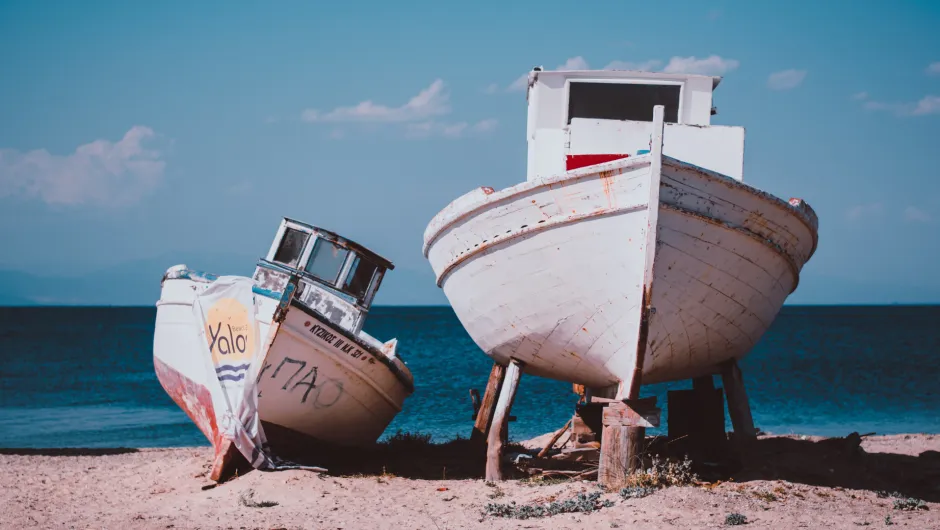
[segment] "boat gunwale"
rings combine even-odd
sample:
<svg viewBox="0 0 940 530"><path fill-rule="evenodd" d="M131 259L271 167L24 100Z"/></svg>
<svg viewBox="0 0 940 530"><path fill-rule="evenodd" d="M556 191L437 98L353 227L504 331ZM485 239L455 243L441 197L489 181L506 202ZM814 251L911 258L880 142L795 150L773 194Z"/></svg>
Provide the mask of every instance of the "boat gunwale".
<svg viewBox="0 0 940 530"><path fill-rule="evenodd" d="M426 259L431 247L448 228L480 211L529 191L563 182L576 180L596 174L606 173L651 163L651 153L595 165L530 181L523 182L487 195L480 201L466 205L463 209L448 211L454 203L453 201L431 219L426 230L422 252ZM675 158L663 155L663 163L675 168L693 171L708 179L745 192L794 216L804 224L811 234L813 245L804 262L808 261L814 254L818 244L818 220L812 207L801 199L802 204L809 212L805 211L774 195L755 187L727 176Z"/></svg>
<svg viewBox="0 0 940 530"><path fill-rule="evenodd" d="M429 250L443 232L458 222L476 213L481 210L530 191L569 181L574 181L600 173L629 169L639 166L651 164L651 156L647 154L622 159L577 169L564 173L544 177L530 181L525 181L487 195L481 201L467 205L463 211L447 211L454 203L453 201L432 218L425 232L424 242L422 250L424 257L428 256ZM439 219L442 223L429 234L428 231ZM460 196L466 195L480 188L476 188Z"/></svg>

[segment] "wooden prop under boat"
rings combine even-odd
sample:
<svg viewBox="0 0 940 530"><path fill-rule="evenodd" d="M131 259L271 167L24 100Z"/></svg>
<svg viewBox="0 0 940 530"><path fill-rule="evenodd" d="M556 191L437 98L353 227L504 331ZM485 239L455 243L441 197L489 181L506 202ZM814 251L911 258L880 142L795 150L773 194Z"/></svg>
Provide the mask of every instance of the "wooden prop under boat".
<svg viewBox="0 0 940 530"><path fill-rule="evenodd" d="M385 271L394 267L391 263L366 248L326 230L284 218L266 258L259 260L252 278L204 274L180 265L166 270L157 309L154 343L154 363L157 376L166 392L200 429L216 450L210 478L223 481L241 455L257 469L291 467L270 451L281 442L303 440L317 444L360 446L376 441L414 390L411 372L397 354L395 339L382 343L361 329Z"/></svg>
<svg viewBox="0 0 940 530"><path fill-rule="evenodd" d="M425 232L423 250L458 318L479 347L502 366L517 359L528 373L604 390L617 398L636 397L639 385L715 374L722 363L745 356L775 318L787 296L797 287L800 271L817 247L818 220L811 207L800 199L782 200L742 182L744 128L711 126L712 92L720 80L709 76L613 71L534 71L528 76L528 181L503 190L480 187L453 201L432 219Z"/></svg>

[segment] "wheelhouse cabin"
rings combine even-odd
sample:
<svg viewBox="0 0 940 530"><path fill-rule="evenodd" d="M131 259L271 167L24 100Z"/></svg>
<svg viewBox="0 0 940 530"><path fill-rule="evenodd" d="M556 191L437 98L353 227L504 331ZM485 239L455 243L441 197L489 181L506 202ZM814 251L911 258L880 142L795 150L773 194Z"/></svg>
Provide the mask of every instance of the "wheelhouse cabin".
<svg viewBox="0 0 940 530"><path fill-rule="evenodd" d="M359 333L386 271L395 268L391 262L366 248L333 232L284 217L267 255L258 262L253 278L261 288L282 292L292 275L299 277L297 300L323 316L332 323L354 333Z"/></svg>
<svg viewBox="0 0 940 530"><path fill-rule="evenodd" d="M646 154L650 148L653 107L660 104L665 107L664 155L717 172L740 181L743 175L744 128L711 125L711 116L716 113L713 103L713 92L722 78L713 76L608 70L596 71L543 71L537 67L529 73L527 98L528 102L527 139L528 147L527 180L533 180L619 159Z"/></svg>

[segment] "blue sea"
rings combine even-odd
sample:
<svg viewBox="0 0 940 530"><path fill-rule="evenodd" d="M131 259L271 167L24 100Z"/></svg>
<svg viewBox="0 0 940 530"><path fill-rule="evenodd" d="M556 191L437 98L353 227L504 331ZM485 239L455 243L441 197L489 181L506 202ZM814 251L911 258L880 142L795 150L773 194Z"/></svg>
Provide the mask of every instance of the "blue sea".
<svg viewBox="0 0 940 530"><path fill-rule="evenodd" d="M785 306L770 329L741 364L756 425L765 432L839 436L855 431L882 433L940 432L940 306ZM203 436L162 390L153 372L152 353L155 307L80 308L0 308L0 447L156 447L208 445ZM435 442L469 435L472 424L471 387L483 391L492 363L472 342L449 307L376 307L369 316L365 329L381 340L398 337L400 353L414 373L416 389L383 437L399 430L431 434ZM523 376L513 410L517 420L509 425L511 439L521 440L560 428L572 414L577 398L568 383ZM692 388L688 381L644 387L643 395L657 395L666 419L666 390Z"/></svg>

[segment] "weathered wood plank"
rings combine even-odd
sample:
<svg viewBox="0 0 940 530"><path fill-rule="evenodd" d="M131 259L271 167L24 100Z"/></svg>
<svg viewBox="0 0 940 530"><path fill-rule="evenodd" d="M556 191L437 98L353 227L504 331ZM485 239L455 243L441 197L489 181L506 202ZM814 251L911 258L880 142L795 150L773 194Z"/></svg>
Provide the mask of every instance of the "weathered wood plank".
<svg viewBox="0 0 940 530"><path fill-rule="evenodd" d="M659 427L661 410L655 406L656 402L656 397L645 398L611 403L603 409L602 422L604 426L642 427L647 428Z"/></svg>
<svg viewBox="0 0 940 530"><path fill-rule="evenodd" d="M735 359L722 364L722 381L728 403L729 414L731 418L733 428L736 435L744 439L752 439L757 437L757 431L754 425L741 371Z"/></svg>
<svg viewBox="0 0 940 530"><path fill-rule="evenodd" d="M474 426L470 437L471 443L482 444L486 441L488 432L492 421L496 400L502 386L506 371L506 367L494 362L480 406L476 414Z"/></svg>
<svg viewBox="0 0 940 530"><path fill-rule="evenodd" d="M486 480L492 482L504 480L501 466L501 460L503 441L502 431L507 422L521 374L522 363L513 358L506 369L503 384L496 404L492 423L488 433L487 442Z"/></svg>
<svg viewBox="0 0 940 530"><path fill-rule="evenodd" d="M537 456L541 458L545 456L559 439L568 429L573 420L569 419L564 426L555 433L543 449L539 452Z"/></svg>

